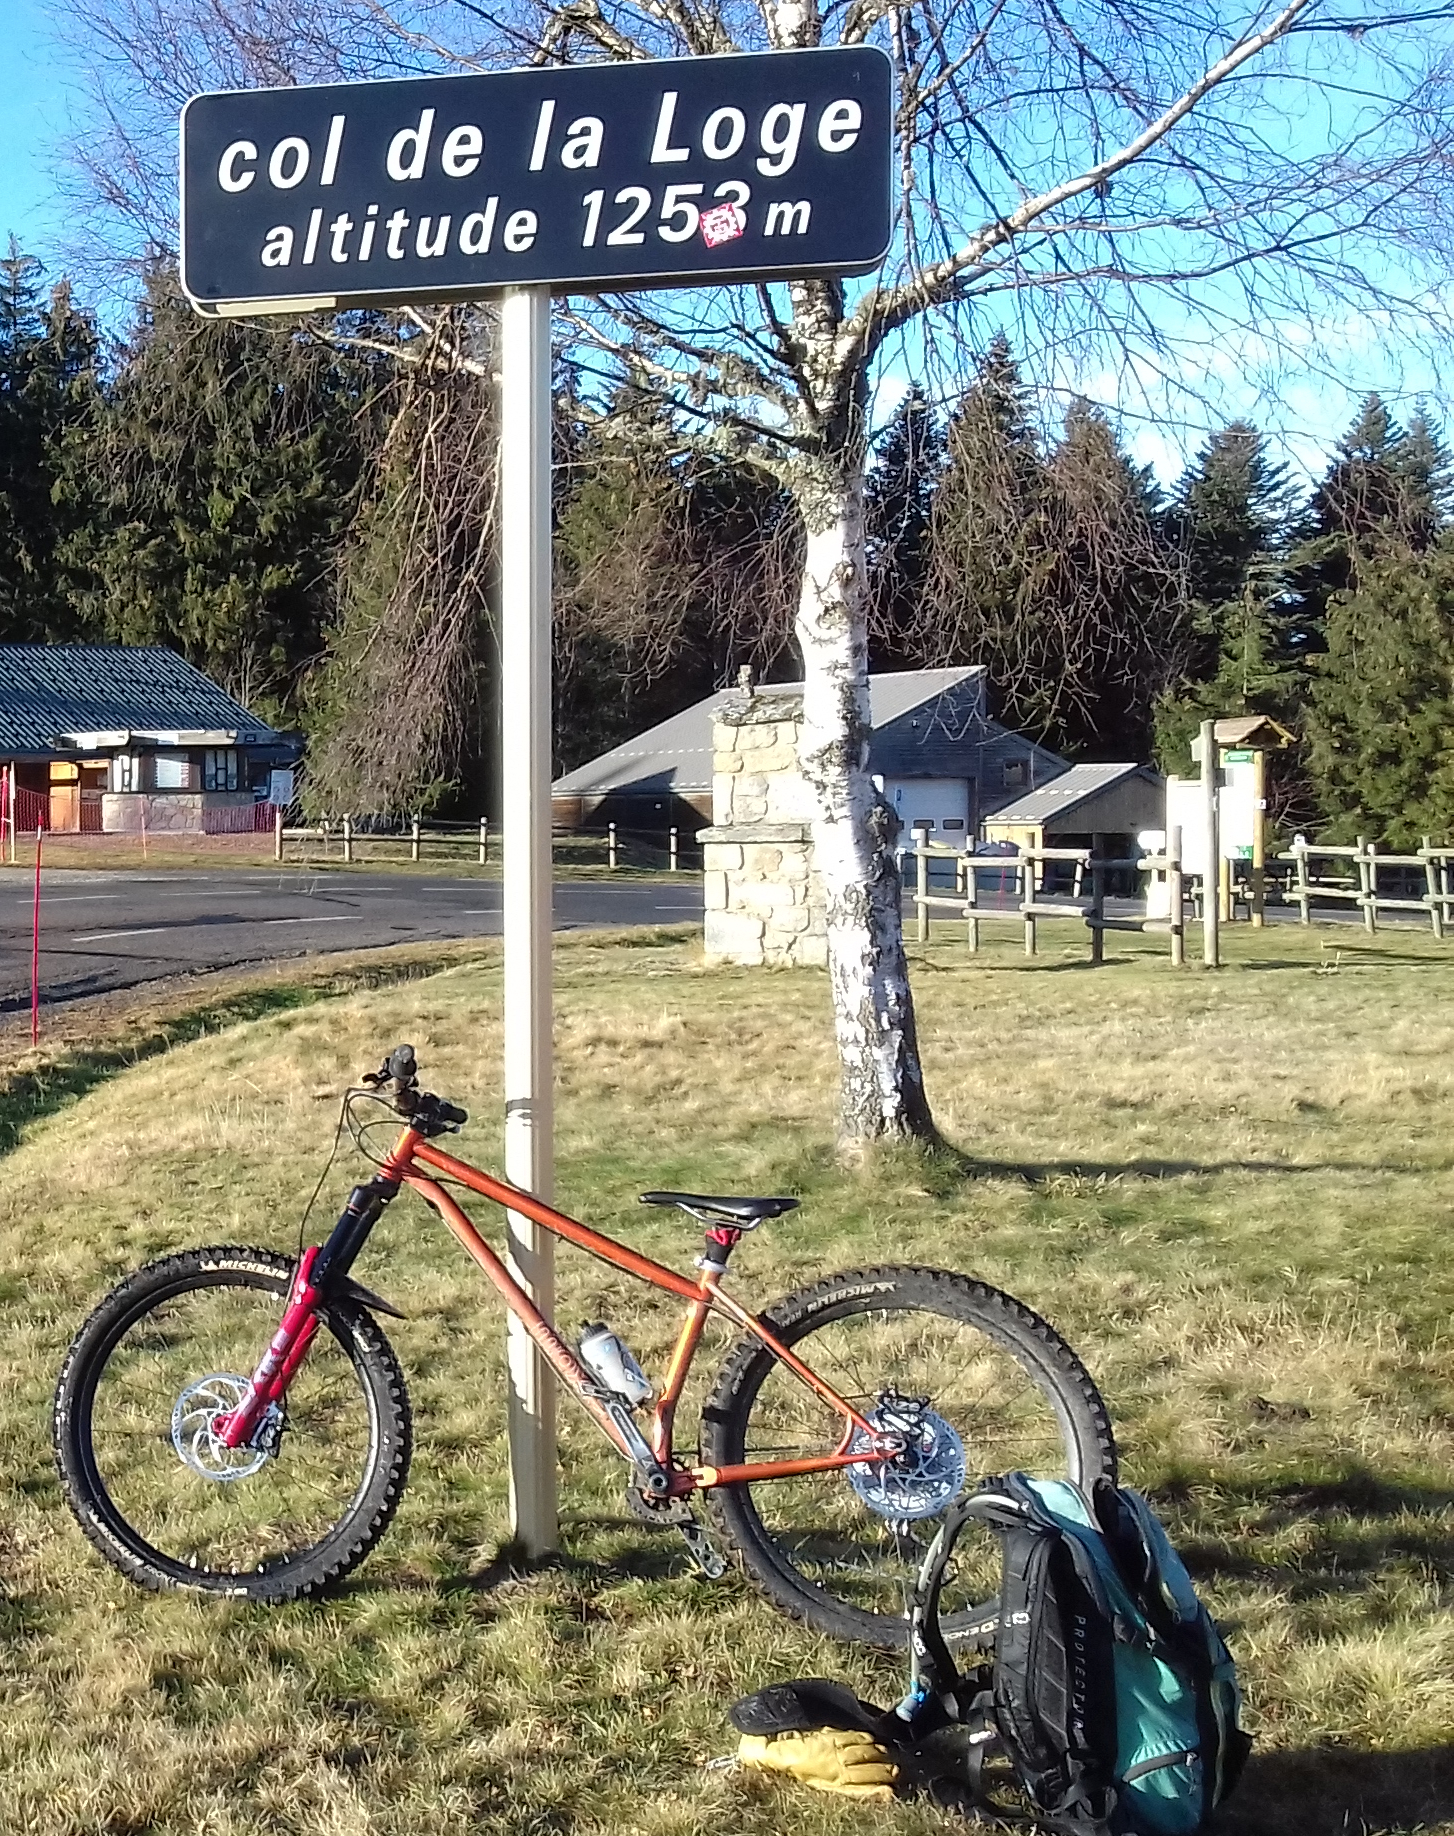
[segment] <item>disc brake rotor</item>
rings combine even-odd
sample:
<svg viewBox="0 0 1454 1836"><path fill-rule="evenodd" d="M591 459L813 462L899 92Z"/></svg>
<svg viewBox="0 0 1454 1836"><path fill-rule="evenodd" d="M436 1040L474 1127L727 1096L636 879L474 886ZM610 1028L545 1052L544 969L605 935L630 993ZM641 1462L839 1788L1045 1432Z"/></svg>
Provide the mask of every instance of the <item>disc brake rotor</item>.
<svg viewBox="0 0 1454 1836"><path fill-rule="evenodd" d="M281 1409L274 1403L267 1407L249 1443L230 1449L217 1433L216 1422L238 1408L250 1388L247 1377L214 1372L185 1387L178 1398L171 1417L171 1437L178 1456L192 1470L205 1479L223 1483L244 1479L256 1473L275 1452L283 1418Z"/></svg>
<svg viewBox="0 0 1454 1836"><path fill-rule="evenodd" d="M902 1451L888 1459L851 1465L846 1469L851 1486L869 1509L887 1518L907 1522L937 1515L958 1495L965 1481L967 1463L961 1438L952 1425L928 1407L925 1399L903 1398L891 1392L880 1397L879 1406L865 1417L877 1434L890 1434L903 1440ZM847 1451L872 1448L874 1440L857 1429Z"/></svg>

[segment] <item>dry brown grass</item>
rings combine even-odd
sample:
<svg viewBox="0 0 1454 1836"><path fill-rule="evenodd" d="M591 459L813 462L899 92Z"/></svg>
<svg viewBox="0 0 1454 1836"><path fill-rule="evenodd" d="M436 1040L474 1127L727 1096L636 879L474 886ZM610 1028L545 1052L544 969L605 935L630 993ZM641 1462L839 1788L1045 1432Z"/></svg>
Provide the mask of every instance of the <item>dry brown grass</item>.
<svg viewBox="0 0 1454 1836"><path fill-rule="evenodd" d="M1280 931L1232 939L1245 960L1215 979L1128 949L1100 973L1079 967L1080 942L1028 966L998 946L971 964L951 941L933 943L916 973L926 1058L940 1121L974 1164L895 1154L846 1175L829 1154L835 1081L819 976L703 970L683 942L574 940L560 950L560 1198L566 1207L683 1265L693 1245L686 1221L640 1212L633 1195L648 1184L800 1191L805 1209L768 1228L741 1253L740 1290L760 1300L829 1269L885 1257L967 1268L1012 1289L1056 1321L1098 1375L1118 1422L1131 1478L1153 1490L1241 1659L1260 1751L1226 1826L1241 1835L1454 1829L1453 1368L1446 1220L1454 1192L1454 958L1403 936L1346 951L1338 975L1316 975L1317 941ZM337 1600L274 1612L139 1595L95 1560L63 1511L45 1443L49 1392L67 1337L116 1275L164 1249L230 1239L288 1247L333 1128L333 1092L399 1038L413 1038L435 1086L476 1110L464 1149L487 1163L497 1144L498 968L479 946L432 979L350 991L224 1025L132 1068L49 1069L48 1100L29 1103L0 1191L0 1726L0 1828L49 1836L464 1836L464 1832L852 1832L868 1822L855 1808L701 1766L728 1747L724 1703L775 1676L832 1673L886 1700L895 1669L800 1632L739 1587L711 1587L623 1513L616 1471L586 1423L564 1422L564 1560L517 1575L504 1545L500 1321L472 1272L412 1202L390 1213L360 1273L411 1315L388 1325L413 1387L420 1442L409 1496L386 1542ZM561 1256L562 1322L604 1310L649 1365L665 1351L674 1323L593 1265ZM937 1812L906 1804L873 1819L904 1836L950 1827ZM330 1180L330 1202L356 1177L347 1163Z"/></svg>

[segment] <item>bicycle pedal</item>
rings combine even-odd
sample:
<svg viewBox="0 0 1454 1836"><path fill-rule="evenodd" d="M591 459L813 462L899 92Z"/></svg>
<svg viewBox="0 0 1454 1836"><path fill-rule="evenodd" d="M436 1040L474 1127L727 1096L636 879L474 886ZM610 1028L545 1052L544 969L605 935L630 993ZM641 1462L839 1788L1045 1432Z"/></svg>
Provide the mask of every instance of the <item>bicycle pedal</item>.
<svg viewBox="0 0 1454 1836"><path fill-rule="evenodd" d="M707 1579L718 1580L726 1573L727 1563L702 1525L693 1519L678 1526L690 1558L700 1573Z"/></svg>

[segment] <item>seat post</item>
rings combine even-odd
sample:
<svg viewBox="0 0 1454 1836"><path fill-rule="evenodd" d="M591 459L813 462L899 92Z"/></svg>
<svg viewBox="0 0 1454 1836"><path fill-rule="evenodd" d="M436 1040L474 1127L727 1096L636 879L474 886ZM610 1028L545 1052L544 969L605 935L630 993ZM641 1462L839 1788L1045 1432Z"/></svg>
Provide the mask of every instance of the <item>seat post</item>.
<svg viewBox="0 0 1454 1836"><path fill-rule="evenodd" d="M714 1272L719 1275L725 1272L731 1254L744 1233L741 1229L727 1225L717 1225L706 1228L704 1253L696 1265L705 1272Z"/></svg>

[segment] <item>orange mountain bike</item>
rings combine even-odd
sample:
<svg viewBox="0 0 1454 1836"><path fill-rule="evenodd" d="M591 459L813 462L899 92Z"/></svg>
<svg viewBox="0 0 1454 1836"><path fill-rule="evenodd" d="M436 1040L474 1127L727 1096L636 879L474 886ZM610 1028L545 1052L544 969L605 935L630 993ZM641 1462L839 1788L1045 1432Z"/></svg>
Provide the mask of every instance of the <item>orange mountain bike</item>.
<svg viewBox="0 0 1454 1836"><path fill-rule="evenodd" d="M891 1649L903 1645L908 1591L940 1517L973 1478L1015 1469L1088 1483L1116 1473L1112 1430L1096 1388L1073 1352L1043 1320L1004 1293L961 1275L920 1267L875 1266L832 1276L753 1315L722 1286L731 1255L744 1233L796 1207L795 1199L646 1192L643 1203L678 1206L706 1227L694 1278L675 1272L436 1146L467 1119L464 1111L419 1088L413 1048L404 1045L344 1100L344 1118L363 1147L358 1104L386 1103L405 1124L373 1178L354 1188L330 1236L293 1259L256 1248L203 1248L150 1263L114 1288L78 1333L60 1373L54 1413L55 1452L70 1505L96 1549L136 1583L279 1602L316 1594L354 1568L383 1536L404 1491L411 1451L411 1415L402 1371L374 1316L399 1311L354 1280L352 1269L383 1209L407 1186L423 1198L485 1272L556 1372L628 1464L627 1502L643 1523L679 1529L700 1570L718 1576L726 1565L695 1507L703 1504L712 1526L775 1603L827 1633ZM666 1373L655 1387L619 1339L598 1323L567 1344L441 1182L446 1181L513 1210L620 1270L684 1301L686 1316ZM674 1417L707 1319L717 1314L741 1330L704 1407L695 1457L677 1454ZM970 1635L972 1600L944 1614L947 1636Z"/></svg>

